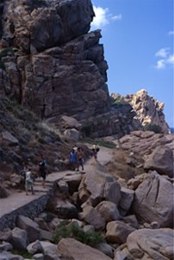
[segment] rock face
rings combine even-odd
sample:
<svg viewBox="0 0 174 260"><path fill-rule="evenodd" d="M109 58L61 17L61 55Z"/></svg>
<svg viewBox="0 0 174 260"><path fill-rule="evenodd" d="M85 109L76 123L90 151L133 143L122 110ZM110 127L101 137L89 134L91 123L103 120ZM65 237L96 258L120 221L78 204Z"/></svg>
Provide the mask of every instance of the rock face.
<svg viewBox="0 0 174 260"><path fill-rule="evenodd" d="M7 53L1 53L2 70L0 72L0 89L10 96L14 96L23 104L29 107L42 117L49 117L63 114L74 115L78 118L83 118L107 111L109 106L109 99L108 88L106 84L107 76L106 77L107 64L104 58L104 53L103 46L98 42L101 37L100 31L96 31L88 33L94 14L90 0L80 1L65 1L61 0L53 1L33 1L23 0L13 1L5 1L3 16L3 39L9 48L10 53L5 49Z"/></svg>
<svg viewBox="0 0 174 260"><path fill-rule="evenodd" d="M15 99L24 106L35 112L40 117L46 119L54 118L54 123L60 122L59 118L63 115L73 117L82 123L83 135L95 137L116 134L119 136L130 133L130 131L141 128L139 122L133 119L135 113L131 113L132 107L128 104L117 109L112 107L107 84L107 72L108 66L104 56L104 50L103 46L100 42L101 34L99 30L89 32L91 22L94 16L91 1L89 0L82 1L78 0L56 0L52 1L48 0L33 1L23 0L11 1L5 1L1 3L0 16L2 17L0 27L0 94Z"/></svg>

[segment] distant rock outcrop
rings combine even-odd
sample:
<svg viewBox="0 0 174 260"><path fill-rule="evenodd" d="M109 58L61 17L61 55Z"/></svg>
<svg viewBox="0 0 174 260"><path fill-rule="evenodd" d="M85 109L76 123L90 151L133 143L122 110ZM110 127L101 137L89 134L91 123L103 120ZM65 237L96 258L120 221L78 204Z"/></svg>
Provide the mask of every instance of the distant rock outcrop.
<svg viewBox="0 0 174 260"><path fill-rule="evenodd" d="M169 127L165 120L165 117L163 111L164 107L164 103L162 103L153 98L153 97L149 96L147 91L143 89L140 90L134 94L126 95L127 96L122 96L118 94L111 94L112 98L116 101L127 102L131 105L133 109L136 114L136 118L139 120L143 127L147 128L149 130L158 130L161 132L165 133L169 133Z"/></svg>

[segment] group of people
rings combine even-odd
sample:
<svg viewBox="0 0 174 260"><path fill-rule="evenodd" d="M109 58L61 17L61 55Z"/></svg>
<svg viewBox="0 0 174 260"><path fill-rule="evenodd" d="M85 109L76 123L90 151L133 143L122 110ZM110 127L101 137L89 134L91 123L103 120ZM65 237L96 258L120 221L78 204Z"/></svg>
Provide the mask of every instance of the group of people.
<svg viewBox="0 0 174 260"><path fill-rule="evenodd" d="M81 170L84 171L84 152L82 147L78 147L75 145L71 151L69 155L69 161L71 170L74 170L79 171L81 166ZM91 149L92 155L95 160L97 160L97 155L99 151L99 146L94 144Z"/></svg>
<svg viewBox="0 0 174 260"><path fill-rule="evenodd" d="M71 170L79 171L81 167L82 172L83 170L84 172L84 152L82 148L75 145L71 151L69 155L69 162Z"/></svg>
<svg viewBox="0 0 174 260"><path fill-rule="evenodd" d="M75 145L71 151L69 155L69 163L71 170L80 171L84 172L84 160L85 162L84 155L84 151L82 147L79 147ZM30 190L32 194L34 194L34 190L33 186L34 182L34 177L32 173L31 168L25 166L24 169L25 187L26 194L27 196ZM47 163L43 156L41 156L41 161L39 162L38 169L38 173L37 177L41 177L42 179L42 186L45 187L45 183L47 172ZM99 151L99 147L97 145L93 145L91 149L93 158L96 160L97 160L97 155Z"/></svg>

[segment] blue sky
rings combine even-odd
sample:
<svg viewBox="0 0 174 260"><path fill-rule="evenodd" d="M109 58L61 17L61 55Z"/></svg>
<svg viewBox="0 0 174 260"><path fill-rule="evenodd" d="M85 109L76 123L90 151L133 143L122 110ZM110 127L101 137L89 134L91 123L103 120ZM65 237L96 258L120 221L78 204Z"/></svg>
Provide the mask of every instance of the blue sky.
<svg viewBox="0 0 174 260"><path fill-rule="evenodd" d="M136 93L139 89L146 89L149 95L161 102L165 104L164 112L166 121L170 126L174 127L174 93L173 72L174 64L173 45L174 39L173 16L173 0L92 0L93 5L96 16L91 26L91 30L97 29L101 29L102 37L100 42L104 44L105 58L107 60L109 68L107 72L108 76L108 85L110 93L118 93L123 95Z"/></svg>

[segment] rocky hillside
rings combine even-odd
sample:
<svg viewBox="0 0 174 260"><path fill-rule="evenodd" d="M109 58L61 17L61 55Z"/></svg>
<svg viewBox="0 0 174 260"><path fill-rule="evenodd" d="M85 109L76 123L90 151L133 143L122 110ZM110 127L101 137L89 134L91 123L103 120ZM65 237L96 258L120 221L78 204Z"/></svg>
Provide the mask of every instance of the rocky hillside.
<svg viewBox="0 0 174 260"><path fill-rule="evenodd" d="M60 132L56 129L44 122L39 120L33 113L27 110L20 106L17 102L11 101L6 98L1 97L0 100L0 180L4 183L4 178L10 180L10 177L12 174L19 175L25 164L32 168L34 173L37 173L38 165L42 155L47 159L49 168L49 172L66 168L66 162L70 150L74 144L73 142L67 142L61 138Z"/></svg>

